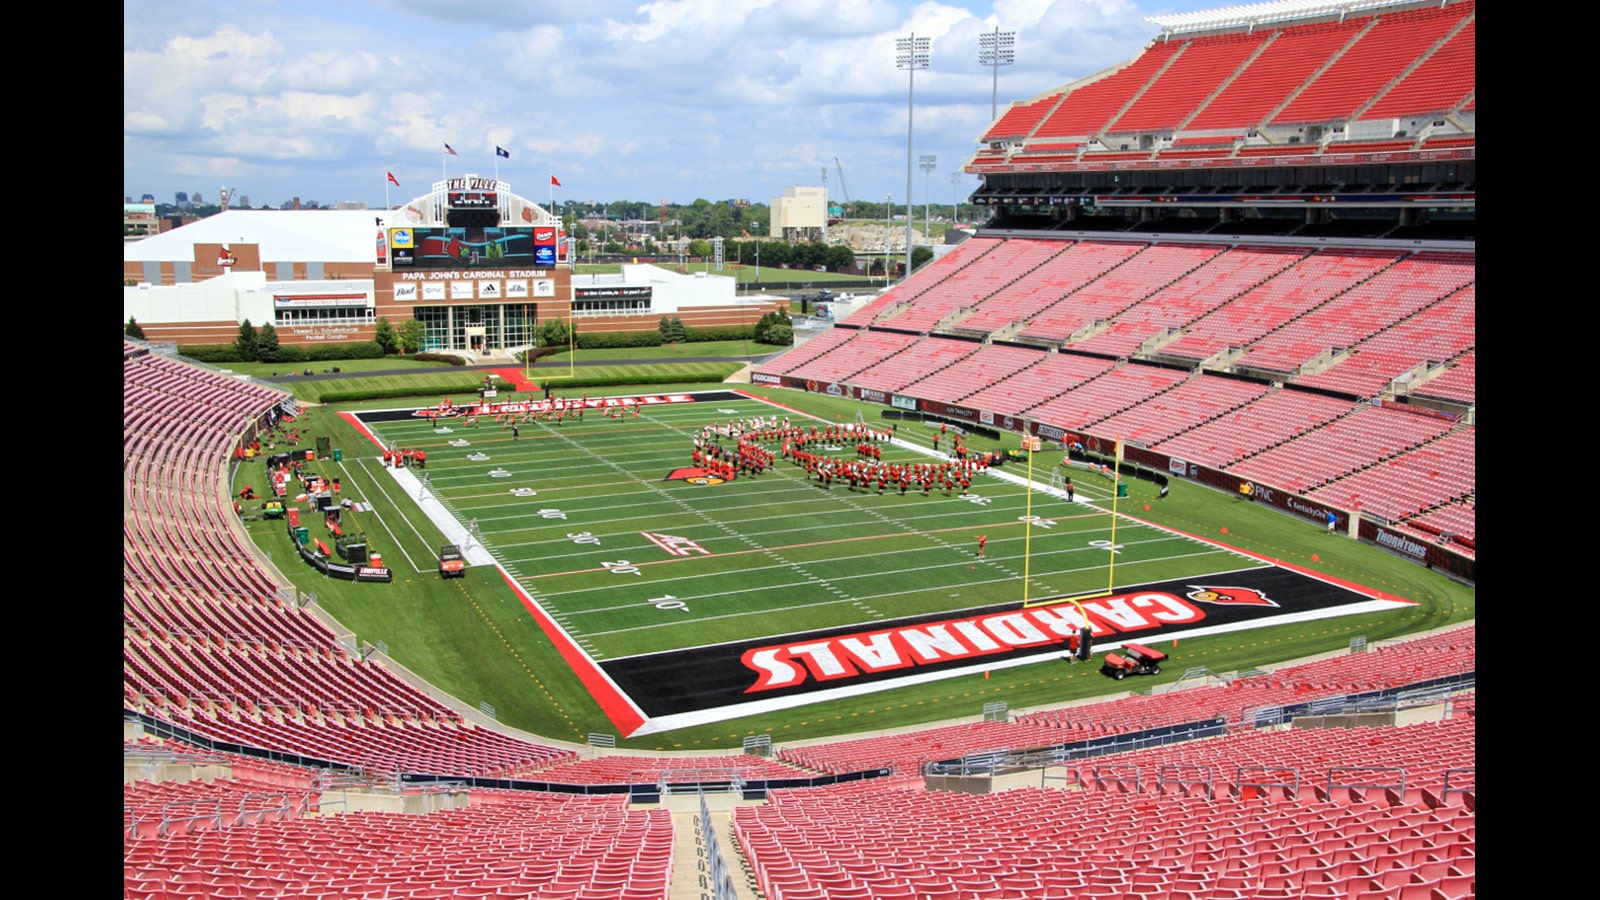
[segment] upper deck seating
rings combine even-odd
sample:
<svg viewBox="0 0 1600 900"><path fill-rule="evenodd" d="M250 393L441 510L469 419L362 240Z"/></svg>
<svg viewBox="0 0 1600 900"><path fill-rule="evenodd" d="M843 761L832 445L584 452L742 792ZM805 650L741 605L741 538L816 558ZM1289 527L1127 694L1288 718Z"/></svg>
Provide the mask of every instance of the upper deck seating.
<svg viewBox="0 0 1600 900"><path fill-rule="evenodd" d="M1346 120L1424 55L1475 9L1475 2L1461 3L1378 14L1354 43L1345 50L1282 110L1272 117L1273 124Z"/></svg>
<svg viewBox="0 0 1600 900"><path fill-rule="evenodd" d="M1186 41L1182 52L1132 104L1105 129L1108 134L1158 132L1173 132L1195 112L1216 88L1235 74L1245 62L1270 36L1270 32L1263 30L1251 33L1202 36Z"/></svg>
<svg viewBox="0 0 1600 900"><path fill-rule="evenodd" d="M1439 48L1386 92L1362 114L1363 118L1382 118L1443 113L1454 109L1475 90L1475 17L1470 19Z"/></svg>
<svg viewBox="0 0 1600 900"><path fill-rule="evenodd" d="M1362 25L1364 20L1351 19L1341 23L1321 23L1275 30L1265 49L1184 127L1191 132L1224 130L1240 137L1264 121L1265 117L1341 49Z"/></svg>
<svg viewBox="0 0 1600 900"><path fill-rule="evenodd" d="M1098 133L1135 94L1145 87L1170 57L1182 48L1182 42L1157 43L1122 68L1100 79L1069 87L1066 98L1035 129L1034 136L1040 138L1087 136Z"/></svg>

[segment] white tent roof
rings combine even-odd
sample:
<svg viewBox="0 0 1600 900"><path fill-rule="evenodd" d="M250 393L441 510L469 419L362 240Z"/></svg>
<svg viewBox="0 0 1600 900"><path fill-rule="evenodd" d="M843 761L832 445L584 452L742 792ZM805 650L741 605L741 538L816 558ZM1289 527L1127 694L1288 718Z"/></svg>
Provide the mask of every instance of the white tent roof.
<svg viewBox="0 0 1600 900"><path fill-rule="evenodd" d="M300 261L373 263L377 220L383 216L384 210L231 210L198 220L167 232L124 244L124 261L191 261L194 257L193 247L197 244L258 244L262 262Z"/></svg>
<svg viewBox="0 0 1600 900"><path fill-rule="evenodd" d="M1416 3L1418 0L1270 0L1264 2L1224 7L1211 10L1147 17L1146 21L1157 25L1170 32L1184 32L1253 25L1318 16L1353 14L1381 7Z"/></svg>

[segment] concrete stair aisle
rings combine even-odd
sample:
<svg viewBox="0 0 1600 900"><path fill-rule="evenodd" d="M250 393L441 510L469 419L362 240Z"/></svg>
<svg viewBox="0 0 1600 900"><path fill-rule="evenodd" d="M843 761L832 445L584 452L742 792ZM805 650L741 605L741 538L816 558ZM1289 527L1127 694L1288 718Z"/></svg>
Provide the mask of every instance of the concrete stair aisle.
<svg viewBox="0 0 1600 900"><path fill-rule="evenodd" d="M683 797L681 802L671 802L681 798L668 798L672 808L675 833L673 876L669 891L669 900L711 900L714 896L709 852L702 842L697 798ZM733 844L731 797L708 797L708 804L711 808L711 824L720 843L723 860L728 868L735 890L735 896L741 900L761 900L743 860Z"/></svg>

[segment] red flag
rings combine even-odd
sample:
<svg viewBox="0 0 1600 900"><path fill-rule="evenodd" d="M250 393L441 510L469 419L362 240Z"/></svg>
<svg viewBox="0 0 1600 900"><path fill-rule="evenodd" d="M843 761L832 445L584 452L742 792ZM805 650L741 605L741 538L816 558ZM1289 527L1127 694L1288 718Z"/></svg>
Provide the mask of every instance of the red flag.
<svg viewBox="0 0 1600 900"><path fill-rule="evenodd" d="M554 175L550 175L550 181L552 186L562 186L560 181Z"/></svg>
<svg viewBox="0 0 1600 900"><path fill-rule="evenodd" d="M386 172L387 180L388 182L393 184L396 186L400 186L400 184L395 176L390 172Z"/></svg>

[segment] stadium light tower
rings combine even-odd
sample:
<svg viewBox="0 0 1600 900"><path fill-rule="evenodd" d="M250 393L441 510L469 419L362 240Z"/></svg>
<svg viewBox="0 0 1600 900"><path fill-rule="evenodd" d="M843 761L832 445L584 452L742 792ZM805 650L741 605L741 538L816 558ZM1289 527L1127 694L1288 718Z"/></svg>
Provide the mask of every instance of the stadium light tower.
<svg viewBox="0 0 1600 900"><path fill-rule="evenodd" d="M958 170L951 173L950 181L952 186L952 213L951 222L953 226L959 220L958 207L958 196L962 173Z"/></svg>
<svg viewBox="0 0 1600 900"><path fill-rule="evenodd" d="M921 155L919 159L919 167L924 171L925 177L925 236L931 245L931 195L928 185L929 177L932 171L936 169L936 155Z"/></svg>
<svg viewBox="0 0 1600 900"><path fill-rule="evenodd" d="M1014 64L1014 54L1015 32L1001 32L996 26L995 31L979 35L980 51L979 56L980 64L991 67L993 71L993 80L991 110L991 122L997 117L997 89L998 67Z"/></svg>
<svg viewBox="0 0 1600 900"><path fill-rule="evenodd" d="M892 194L886 194L886 226L884 248L885 288L889 283L890 253L891 246L889 236L892 230L892 211L893 207Z"/></svg>
<svg viewBox="0 0 1600 900"><path fill-rule="evenodd" d="M907 189L908 205L906 243L906 271L909 278L911 271L912 233L913 226L911 210L913 183L913 142L914 74L916 70L929 68L930 37L917 38L913 32L909 37L896 39L896 68L908 71L908 137L907 160Z"/></svg>
<svg viewBox="0 0 1600 900"><path fill-rule="evenodd" d="M829 214L827 192L827 166L822 166L821 171L823 224L822 225L822 242L826 245L828 237L828 220Z"/></svg>

